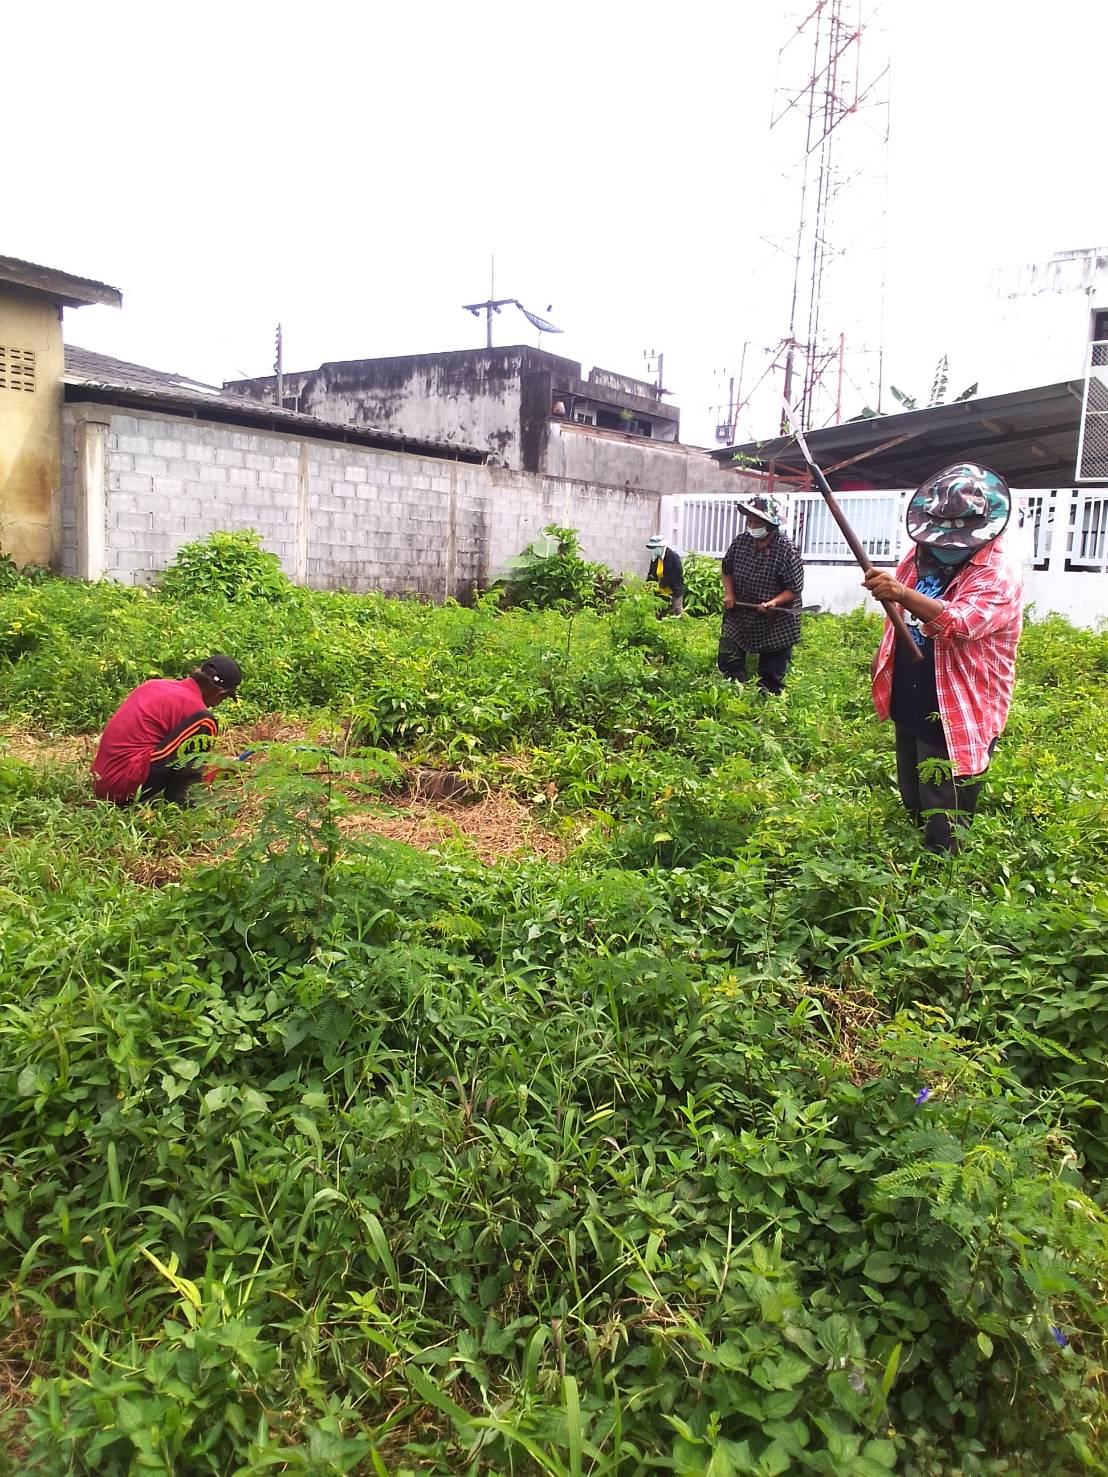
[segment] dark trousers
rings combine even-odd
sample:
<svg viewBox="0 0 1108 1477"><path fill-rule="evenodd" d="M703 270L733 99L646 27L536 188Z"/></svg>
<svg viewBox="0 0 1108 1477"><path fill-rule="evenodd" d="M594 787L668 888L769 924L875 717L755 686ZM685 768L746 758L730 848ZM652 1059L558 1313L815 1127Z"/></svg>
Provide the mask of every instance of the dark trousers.
<svg viewBox="0 0 1108 1477"><path fill-rule="evenodd" d="M192 715L166 736L156 748L147 778L139 792L138 800L148 800L160 795L171 803L179 804L183 802L190 787L203 779L203 768L197 761L197 756L211 745L211 735L197 732L197 720L200 715Z"/></svg>
<svg viewBox="0 0 1108 1477"><path fill-rule="evenodd" d="M750 653L734 646L724 638L720 643L717 658L717 664L722 674L733 680L744 682L748 680L747 664L749 655L756 656L756 670L760 688L769 693L780 693L783 689L786 674L791 658L792 646L773 651Z"/></svg>
<svg viewBox="0 0 1108 1477"><path fill-rule="evenodd" d="M950 763L945 743L932 743L896 726L896 754L898 787L905 809L923 833L925 849L935 852L955 853L959 848L957 831L969 826L975 813L984 782L983 776L953 777L950 773ZM942 778L937 775L924 779L920 772L920 765L928 760L941 760L946 768Z"/></svg>

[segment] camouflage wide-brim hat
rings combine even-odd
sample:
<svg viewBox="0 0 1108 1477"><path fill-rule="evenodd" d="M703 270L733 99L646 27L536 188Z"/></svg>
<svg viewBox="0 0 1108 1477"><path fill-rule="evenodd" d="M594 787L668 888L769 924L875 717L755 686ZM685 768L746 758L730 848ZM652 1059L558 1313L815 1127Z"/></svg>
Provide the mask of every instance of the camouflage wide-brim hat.
<svg viewBox="0 0 1108 1477"><path fill-rule="evenodd" d="M910 500L906 516L907 533L913 541L924 546L973 550L995 540L1006 529L1011 513L1011 494L1005 481L998 473L980 464L963 462L945 468L920 487Z"/></svg>
<svg viewBox="0 0 1108 1477"><path fill-rule="evenodd" d="M780 527L782 516L781 505L773 498L764 494L757 494L753 496L737 500L737 507L746 515L759 520L773 527Z"/></svg>

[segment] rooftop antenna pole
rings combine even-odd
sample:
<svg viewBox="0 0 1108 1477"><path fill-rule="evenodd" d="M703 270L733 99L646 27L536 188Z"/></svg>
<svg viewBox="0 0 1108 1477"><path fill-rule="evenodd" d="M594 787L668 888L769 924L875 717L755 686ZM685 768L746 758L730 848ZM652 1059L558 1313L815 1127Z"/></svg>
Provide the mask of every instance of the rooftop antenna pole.
<svg viewBox="0 0 1108 1477"><path fill-rule="evenodd" d="M665 394L670 393L664 389L663 367L664 363L664 353L652 349L644 352L643 357L646 362L646 373L656 372L656 391L659 399Z"/></svg>
<svg viewBox="0 0 1108 1477"><path fill-rule="evenodd" d="M276 329L275 346L275 358L274 369L276 376L276 404L279 408L283 407L284 398L283 375L283 343L282 326L279 321Z"/></svg>
<svg viewBox="0 0 1108 1477"><path fill-rule="evenodd" d="M870 156L882 129L870 120L871 113L884 106L884 170L887 184L887 65L862 80L862 41L883 0L809 0L807 16L794 28L778 55L779 79L770 127L781 148L793 139L798 162L790 174L798 179L796 230L786 254L792 267L786 332L777 345L775 370L784 370L784 399L793 406L802 430L821 422L821 407L835 398L831 375L845 334L850 343L863 341L856 322L843 322L844 313L882 312L884 263L860 291L851 290L839 267L850 249L841 236L847 221L864 209L865 182L875 183Z"/></svg>
<svg viewBox="0 0 1108 1477"><path fill-rule="evenodd" d="M462 305L463 309L479 319L483 310L486 317L486 349L493 348L492 326L493 314L508 306L517 308L534 328L538 330L540 348L542 334L561 333L561 329L545 318L527 309L519 300L514 298L500 299L490 296L488 300ZM495 257L490 258L490 290L495 291Z"/></svg>
<svg viewBox="0 0 1108 1477"><path fill-rule="evenodd" d="M487 348L491 349L493 345L493 330L492 326L493 316L493 306L495 298L495 255L490 253L490 296L486 311L487 325Z"/></svg>
<svg viewBox="0 0 1108 1477"><path fill-rule="evenodd" d="M883 219L884 243L881 259L880 310L879 331L877 396L876 403L877 413L881 415L884 389L885 353L885 328L888 246L889 161L891 130L891 80L890 91L885 103L886 118L884 146L885 150L884 199Z"/></svg>
<svg viewBox="0 0 1108 1477"><path fill-rule="evenodd" d="M744 341L740 361L737 392L729 395L729 420L731 427L731 440L733 444L737 439L738 418L742 400L742 388L747 350L749 346L749 341ZM735 382L732 378L731 387L735 391Z"/></svg>

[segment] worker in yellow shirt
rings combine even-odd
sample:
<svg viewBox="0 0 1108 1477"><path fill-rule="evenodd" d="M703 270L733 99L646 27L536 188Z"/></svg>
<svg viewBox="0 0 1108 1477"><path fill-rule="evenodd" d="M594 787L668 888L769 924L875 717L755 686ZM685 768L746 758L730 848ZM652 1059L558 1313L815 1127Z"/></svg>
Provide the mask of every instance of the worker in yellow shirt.
<svg viewBox="0 0 1108 1477"><path fill-rule="evenodd" d="M683 612L683 567L681 558L677 551L669 546L661 535L652 535L646 545L651 559L646 574L647 582L655 588L660 595L669 599L671 614L678 617Z"/></svg>

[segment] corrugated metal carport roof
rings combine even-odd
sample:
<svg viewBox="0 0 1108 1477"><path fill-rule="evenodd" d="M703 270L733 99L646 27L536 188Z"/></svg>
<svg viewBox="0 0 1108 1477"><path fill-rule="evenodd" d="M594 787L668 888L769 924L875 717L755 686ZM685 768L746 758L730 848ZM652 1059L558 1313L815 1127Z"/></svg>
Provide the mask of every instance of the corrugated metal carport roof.
<svg viewBox="0 0 1108 1477"><path fill-rule="evenodd" d="M915 487L941 467L962 459L979 460L999 471L1014 488L1054 488L1074 484L1083 384L1079 380L936 407L861 420L810 431L806 438L814 457L828 475L838 472L866 479L879 487ZM724 464L737 455L784 476L803 476L804 463L792 436L716 449L711 454Z"/></svg>

